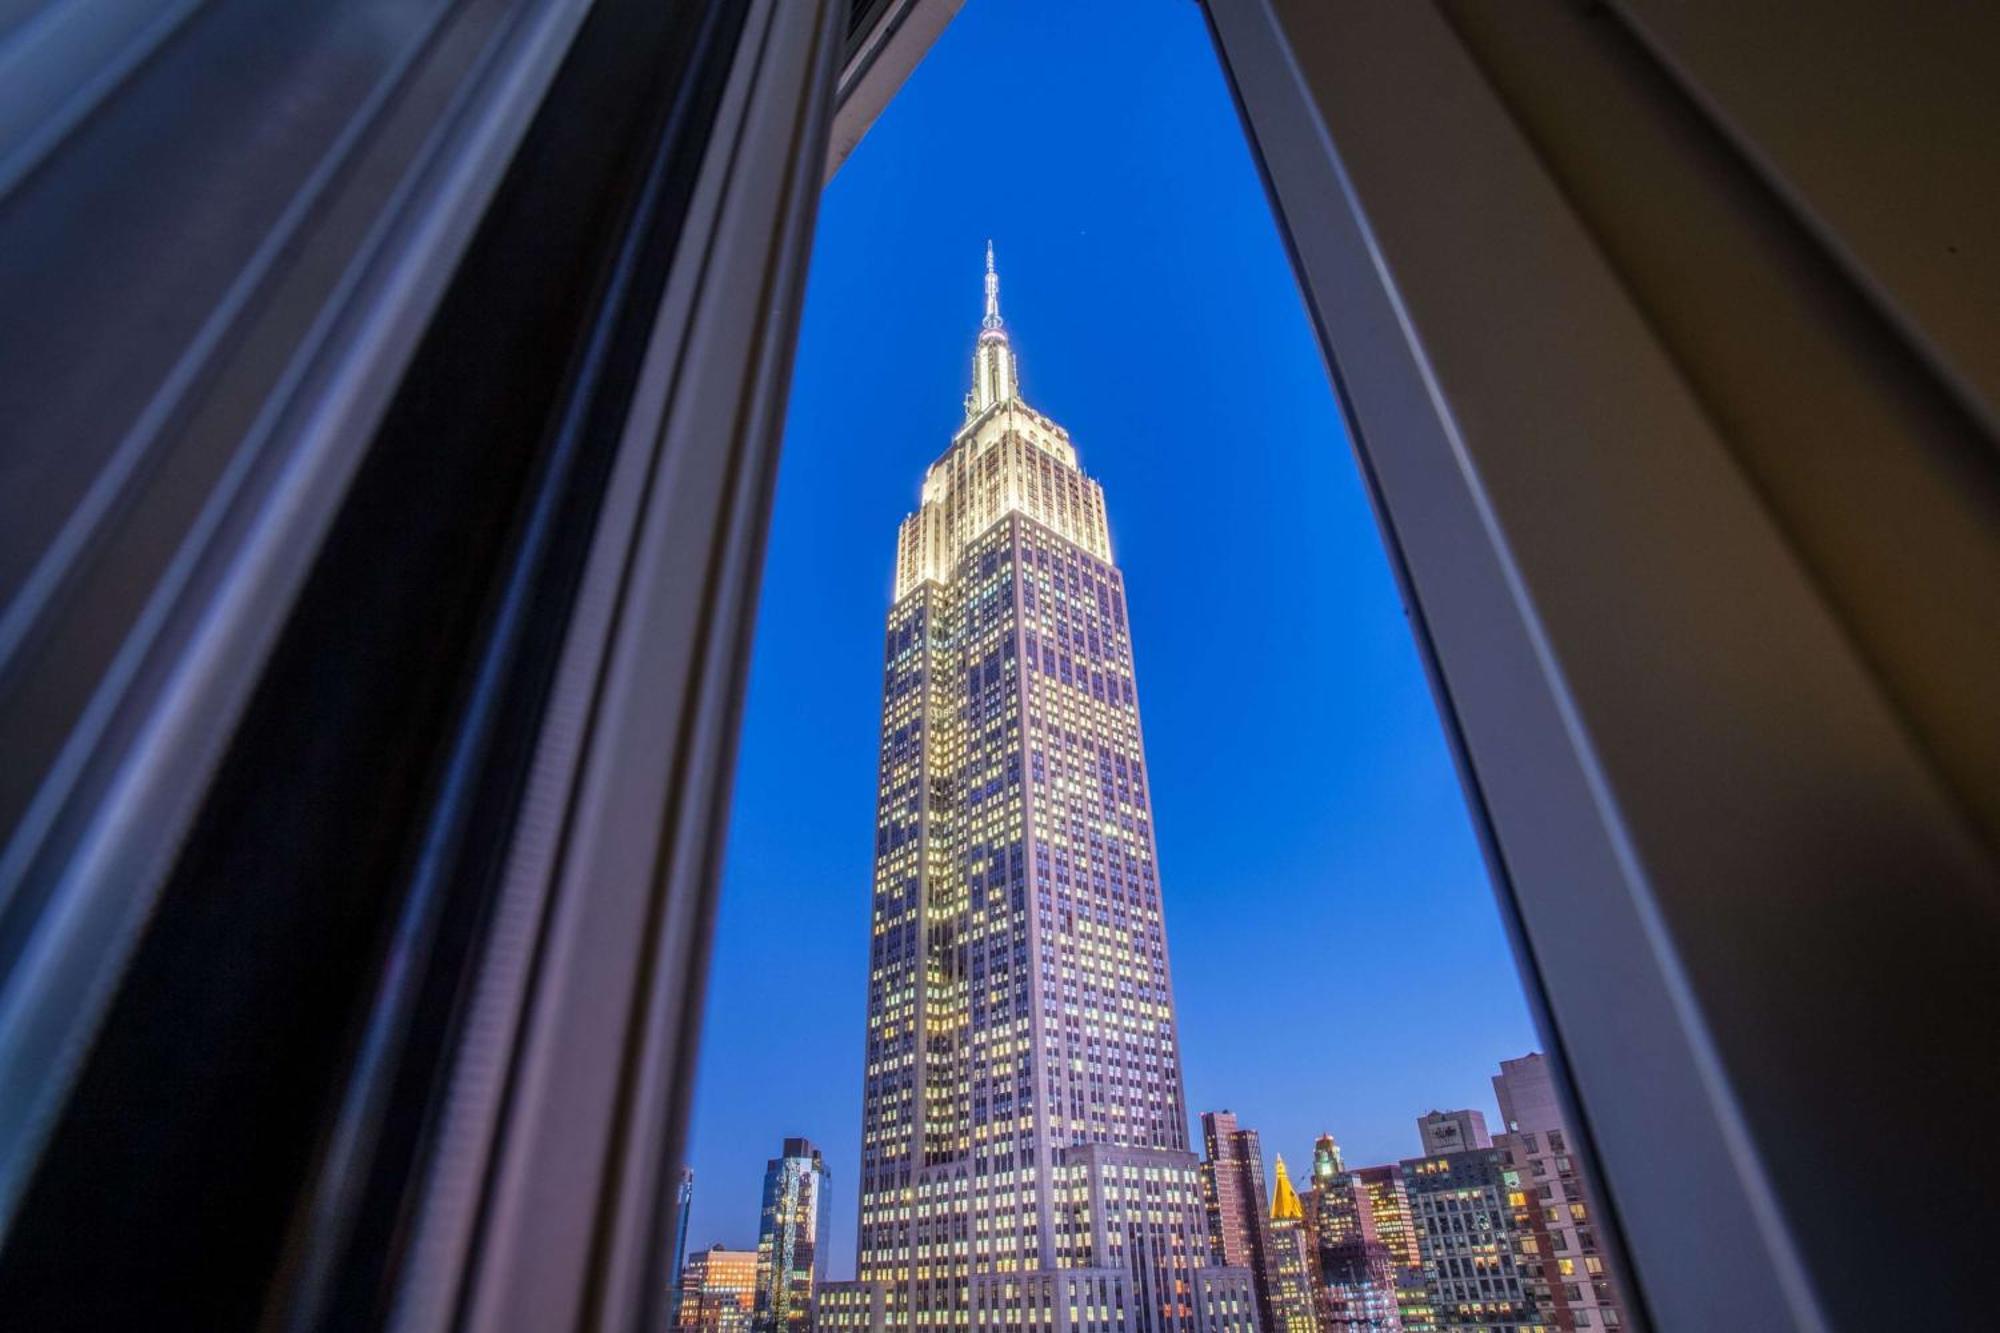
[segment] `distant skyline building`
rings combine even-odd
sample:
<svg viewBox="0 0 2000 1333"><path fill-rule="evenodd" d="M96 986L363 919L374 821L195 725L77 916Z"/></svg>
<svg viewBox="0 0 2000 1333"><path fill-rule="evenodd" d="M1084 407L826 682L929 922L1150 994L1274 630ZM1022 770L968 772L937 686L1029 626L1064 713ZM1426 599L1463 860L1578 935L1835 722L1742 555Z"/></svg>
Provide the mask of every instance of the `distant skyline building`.
<svg viewBox="0 0 2000 1333"><path fill-rule="evenodd" d="M901 524L886 632L857 1236L857 1284L879 1284L889 1327L958 1333L1038 1327L1167 1333L1247 1333L1255 1321L1250 1273L1211 1265L1207 1220L1188 1128L1125 587L1111 550L1103 491L1082 469L1067 430L1023 401L989 244L984 309L961 426L922 482L920 507ZM844 1290L822 1306L856 1312L869 1300Z"/></svg>
<svg viewBox="0 0 2000 1333"><path fill-rule="evenodd" d="M1549 1065L1543 1054L1535 1053L1503 1062L1492 1080L1504 1130L1495 1141L1521 1179L1521 1266L1532 1287L1539 1288L1556 1328L1564 1331L1618 1328L1624 1324L1624 1312L1607 1267L1597 1224L1599 1211L1575 1159L1571 1132L1561 1111Z"/></svg>
<svg viewBox="0 0 2000 1333"><path fill-rule="evenodd" d="M1358 1175L1346 1169L1337 1141L1329 1134L1322 1134L1315 1143L1311 1182L1305 1200L1306 1224L1317 1260L1315 1296L1322 1333L1402 1333L1396 1298L1397 1261L1378 1235L1370 1198Z"/></svg>
<svg viewBox="0 0 2000 1333"><path fill-rule="evenodd" d="M1492 1147L1492 1141L1483 1112L1471 1108L1449 1111L1433 1110L1420 1117L1417 1123L1423 1150L1426 1155L1438 1155Z"/></svg>
<svg viewBox="0 0 2000 1333"><path fill-rule="evenodd" d="M1208 1216L1212 1253L1217 1264L1247 1269L1253 1276L1260 1325L1266 1329L1274 1328L1273 1279L1267 1196L1260 1136L1256 1130L1242 1128L1231 1111L1204 1112L1201 1117L1205 1159L1201 1167L1204 1201Z"/></svg>
<svg viewBox="0 0 2000 1333"><path fill-rule="evenodd" d="M724 1249L719 1243L689 1259L682 1272L679 1309L675 1327L683 1333L751 1333L755 1301L758 1260L757 1251Z"/></svg>
<svg viewBox="0 0 2000 1333"><path fill-rule="evenodd" d="M682 1166L677 1171L675 1190L674 1226L669 1249L670 1260L668 1320L670 1326L677 1326L680 1302L681 1282L686 1263L693 1190L694 1172L690 1167Z"/></svg>
<svg viewBox="0 0 2000 1333"><path fill-rule="evenodd" d="M1403 1333L1433 1333L1435 1327L1421 1251L1400 1166L1394 1163L1356 1169L1355 1175L1367 1197L1377 1236L1388 1251L1394 1266L1396 1307Z"/></svg>
<svg viewBox="0 0 2000 1333"><path fill-rule="evenodd" d="M1336 1243L1362 1233L1365 1217L1357 1205L1353 1180L1347 1172L1340 1148L1332 1135L1323 1133L1315 1140L1310 1181L1304 1199L1308 1224L1317 1239L1326 1243ZM1372 1232L1372 1217L1365 1223Z"/></svg>
<svg viewBox="0 0 2000 1333"><path fill-rule="evenodd" d="M1283 1155L1275 1156L1275 1182L1272 1190L1269 1220L1272 1313L1267 1333L1318 1333L1318 1260L1312 1237L1306 1226L1303 1203L1290 1181Z"/></svg>
<svg viewBox="0 0 2000 1333"><path fill-rule="evenodd" d="M1542 1308L1532 1299L1517 1264L1518 1235L1509 1195L1518 1191L1518 1180L1498 1149L1489 1147L1406 1160L1400 1164L1432 1304L1432 1327L1439 1331L1476 1330L1480 1333L1546 1333L1550 1326Z"/></svg>
<svg viewBox="0 0 2000 1333"><path fill-rule="evenodd" d="M757 1333L809 1333L813 1326L813 1302L818 1283L824 1278L827 1259L825 1236L829 1174L820 1151L806 1138L785 1138L780 1156L768 1161L763 1187L757 1257L757 1285L753 1326Z"/></svg>

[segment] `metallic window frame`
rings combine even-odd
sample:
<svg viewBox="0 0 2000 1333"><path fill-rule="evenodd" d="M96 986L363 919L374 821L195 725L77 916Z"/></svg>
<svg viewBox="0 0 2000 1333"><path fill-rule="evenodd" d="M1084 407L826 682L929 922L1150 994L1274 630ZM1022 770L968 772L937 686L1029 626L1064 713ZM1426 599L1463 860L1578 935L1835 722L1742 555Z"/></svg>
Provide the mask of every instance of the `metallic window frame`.
<svg viewBox="0 0 2000 1333"><path fill-rule="evenodd" d="M252 253L181 366L123 438L32 580L7 606L0 693L10 764L47 757L32 797L7 832L0 868L7 955L0 991L0 1208L11 1205L151 904L279 627L420 332L586 6L578 0L442 6L382 57L379 73L302 179L297 203ZM230 36L228 7L214 4L173 31L190 63ZM164 474L205 498L160 525L143 489ZM109 91L89 130L110 141L140 131ZM129 99L162 70L159 58L120 63ZM12 743L27 732L61 736L59 750ZM60 683L75 711L54 715L46 700ZM283 360L256 355L259 341L294 350ZM17 194L45 183L28 171Z"/></svg>
<svg viewBox="0 0 2000 1333"><path fill-rule="evenodd" d="M1835 94L1797 83L1840 70L1876 31L1897 78L1947 54L1994 73L1993 16L1918 5L1929 28L1961 29L1955 45L1926 52L1895 30L1914 15L1829 4L1796 44L1738 8L1632 4L1210 0L1210 23L1323 345L1479 822L1540 1025L1563 1069L1640 1315L1663 1328L1822 1328L1977 1322L1975 1216L1996 1197L1994 1172L1962 1151L1993 1091L1991 977L2000 972L1995 796L2000 670L2000 531L1989 402L1970 400L1994 348L1991 256L1965 266L1985 327L1934 282L1941 237L1990 213L1996 175L1962 131L1979 124L1993 84L1952 78L1921 116L1962 130L1919 162L1897 134L1896 81L1869 88L1828 137L1879 118L1854 164L1911 181L1956 150L1958 177L1858 242L1853 184L1795 110ZM1956 598L1951 617L1893 614L1929 583ZM1724 328L1743 321L1800 362L1774 366ZM1853 410L1829 421L1817 401L1836 377ZM1940 1228L1889 1223L1926 1212L1960 1221ZM1868 1059L1923 1063L1876 1076L1861 1073Z"/></svg>

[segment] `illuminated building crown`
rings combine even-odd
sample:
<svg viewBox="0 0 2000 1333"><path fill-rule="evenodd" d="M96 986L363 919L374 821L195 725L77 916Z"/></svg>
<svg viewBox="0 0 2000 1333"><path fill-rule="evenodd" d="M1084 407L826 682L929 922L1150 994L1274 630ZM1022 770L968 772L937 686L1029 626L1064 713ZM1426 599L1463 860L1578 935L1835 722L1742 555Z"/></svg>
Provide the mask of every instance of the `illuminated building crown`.
<svg viewBox="0 0 2000 1333"><path fill-rule="evenodd" d="M1304 1216L1302 1201L1292 1185L1283 1158L1280 1154L1276 1159L1276 1183L1272 1198L1270 1221L1302 1221Z"/></svg>
<svg viewBox="0 0 2000 1333"><path fill-rule="evenodd" d="M1101 487L1082 472L1067 430L1020 397L1016 363L1000 314L998 278L989 241L985 279L985 312L976 342L972 390L965 398L965 417L946 452L926 472L919 511L907 517L899 533L894 596L899 599L926 582L946 583L966 550L1007 513L1019 513L1077 545L1090 556L1109 563L1112 558Z"/></svg>

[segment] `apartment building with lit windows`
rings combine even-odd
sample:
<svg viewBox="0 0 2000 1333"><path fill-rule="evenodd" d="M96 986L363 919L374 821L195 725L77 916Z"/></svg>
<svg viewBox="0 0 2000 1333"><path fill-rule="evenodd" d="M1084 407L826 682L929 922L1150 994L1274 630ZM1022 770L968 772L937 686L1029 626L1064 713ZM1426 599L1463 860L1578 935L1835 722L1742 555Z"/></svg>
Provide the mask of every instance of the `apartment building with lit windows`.
<svg viewBox="0 0 2000 1333"><path fill-rule="evenodd" d="M1492 1080L1505 1129L1494 1141L1521 1182L1514 1196L1521 1247L1520 1266L1561 1331L1621 1328L1625 1317L1599 1239L1596 1205L1572 1149L1572 1135L1560 1108L1547 1059L1538 1052L1504 1062Z"/></svg>
<svg viewBox="0 0 2000 1333"><path fill-rule="evenodd" d="M1434 1333L1435 1325L1420 1249L1400 1165L1393 1163L1359 1168L1354 1173L1368 1201L1377 1237L1388 1251L1392 1262L1397 1314L1404 1333Z"/></svg>
<svg viewBox="0 0 2000 1333"><path fill-rule="evenodd" d="M1553 1326L1545 1311L1533 1298L1517 1265L1518 1234L1509 1195L1518 1190L1518 1178L1494 1147L1405 1160L1400 1164L1431 1301L1434 1330L1476 1330L1480 1333L1552 1333Z"/></svg>
<svg viewBox="0 0 2000 1333"><path fill-rule="evenodd" d="M962 426L923 480L920 507L902 523L886 634L855 1279L820 1304L858 1315L878 1291L888 1327L918 1330L1147 1330L1151 1333L1250 1333L1256 1319L1249 1272L1213 1264L1197 1160L1190 1149L1124 580L1112 556L1102 488L1082 470L1067 431L1022 399L989 245L985 305Z"/></svg>
<svg viewBox="0 0 2000 1333"><path fill-rule="evenodd" d="M1321 1333L1403 1333L1396 1297L1397 1258L1378 1235L1371 1197L1357 1174L1347 1170L1337 1140L1324 1133L1315 1142L1310 1185L1304 1197L1305 1224L1317 1259L1315 1296Z"/></svg>

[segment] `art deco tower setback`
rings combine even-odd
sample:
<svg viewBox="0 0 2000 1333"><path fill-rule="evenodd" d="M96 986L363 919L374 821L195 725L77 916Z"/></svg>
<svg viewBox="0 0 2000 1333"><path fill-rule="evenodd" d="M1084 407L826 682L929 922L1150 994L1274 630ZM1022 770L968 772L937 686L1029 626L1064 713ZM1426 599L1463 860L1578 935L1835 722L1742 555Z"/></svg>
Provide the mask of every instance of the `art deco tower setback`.
<svg viewBox="0 0 2000 1333"><path fill-rule="evenodd" d="M878 1288L889 1328L1247 1333L1254 1321L1248 1272L1212 1266L1196 1159L1189 1147L1152 817L1123 578L1112 557L1102 488L1083 472L1066 430L1022 400L989 245L984 310L963 424L924 478L920 507L902 523L886 634L856 1285ZM834 1288L822 1314L871 1304Z"/></svg>

